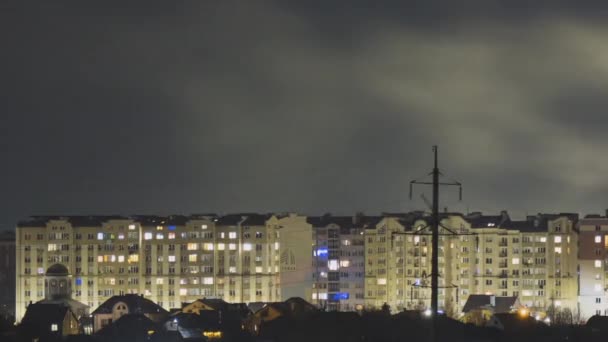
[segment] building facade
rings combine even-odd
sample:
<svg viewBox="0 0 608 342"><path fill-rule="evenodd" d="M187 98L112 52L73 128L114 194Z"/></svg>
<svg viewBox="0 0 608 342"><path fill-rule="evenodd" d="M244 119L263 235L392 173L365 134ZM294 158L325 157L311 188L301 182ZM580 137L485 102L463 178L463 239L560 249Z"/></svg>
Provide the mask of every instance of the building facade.
<svg viewBox="0 0 608 342"><path fill-rule="evenodd" d="M182 302L190 302L203 297L220 298L230 302L281 301L281 235L308 236L308 244L312 245L312 234L302 230L305 219L292 215L282 216L250 214L239 214L226 216L204 215L159 217L155 216L100 216L34 217L18 224L16 236L16 320L20 320L28 303L44 298L44 273L49 264L64 264L73 276L73 298L95 308L114 295L141 294L167 309L180 307ZM304 252L291 248L289 270L293 274L306 274L310 277L311 258L298 260ZM310 283L302 285L290 284L290 288L311 287Z"/></svg>
<svg viewBox="0 0 608 342"><path fill-rule="evenodd" d="M606 292L608 288L608 278L606 273L608 270L608 262L606 250L608 249L608 216L589 215L579 221L579 255L578 259L580 279L580 286L579 291L580 319L585 320L594 315L608 315L608 296Z"/></svg>
<svg viewBox="0 0 608 342"><path fill-rule="evenodd" d="M13 317L15 314L15 264L16 249L15 242L15 234L9 231L0 233L0 288L3 289L0 293L0 316L7 317Z"/></svg>

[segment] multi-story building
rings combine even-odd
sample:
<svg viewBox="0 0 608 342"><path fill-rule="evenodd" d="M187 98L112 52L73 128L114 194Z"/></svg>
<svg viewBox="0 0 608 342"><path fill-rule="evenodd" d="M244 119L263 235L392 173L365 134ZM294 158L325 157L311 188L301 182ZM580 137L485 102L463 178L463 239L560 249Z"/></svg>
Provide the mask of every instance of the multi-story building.
<svg viewBox="0 0 608 342"><path fill-rule="evenodd" d="M0 233L0 289L3 289L0 293L0 316L14 316L15 312L15 236L14 232L7 231Z"/></svg>
<svg viewBox="0 0 608 342"><path fill-rule="evenodd" d="M608 289L608 257L608 212L607 216L593 215L589 215L579 221L579 253L578 257L579 271L579 291L578 296L581 320L587 319L594 315L608 315L608 296L606 292Z"/></svg>
<svg viewBox="0 0 608 342"><path fill-rule="evenodd" d="M375 218L359 215L353 216L336 216L326 215L321 217L309 217L308 222L314 227L313 250L314 259L313 266L314 282L312 296L312 302L319 307L331 311L347 311L362 310L364 303L364 272L365 268L364 241L364 223Z"/></svg>
<svg viewBox="0 0 608 342"><path fill-rule="evenodd" d="M44 297L43 275L48 266L58 263L66 266L73 275L73 298L95 308L113 295L142 294L167 309L177 307L183 302L191 302L202 297L221 298L230 302L280 301L288 293L311 287L310 271L311 255L302 249L289 245L289 238L297 238L310 249L312 242L312 230L303 217L248 214L218 216L213 215L173 216L166 217L148 216L100 216L34 217L18 224L16 236L16 319L20 320L28 303L38 301ZM289 247L282 261L282 241ZM281 281L286 284L286 293L282 293ZM292 284L287 272L296 279Z"/></svg>
<svg viewBox="0 0 608 342"><path fill-rule="evenodd" d="M519 296L521 303L538 312L545 312L552 306L575 310L577 300L577 247L578 233L576 228L578 214L563 214L555 215L541 214L529 217L524 221L512 221L504 211L501 215L489 216L478 213L467 215L445 213L441 214L439 250L439 279L438 302L440 309L454 316L458 316L470 294L494 294L500 296ZM424 309L430 307L431 249L430 217L410 215L386 217L375 226L366 230L366 283L366 306L378 308L387 302L393 310L410 309Z"/></svg>

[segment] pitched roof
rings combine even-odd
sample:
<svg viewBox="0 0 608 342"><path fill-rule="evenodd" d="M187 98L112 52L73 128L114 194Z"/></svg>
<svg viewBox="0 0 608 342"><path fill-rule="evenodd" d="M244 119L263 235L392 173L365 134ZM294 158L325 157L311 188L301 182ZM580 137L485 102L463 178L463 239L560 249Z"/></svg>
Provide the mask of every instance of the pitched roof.
<svg viewBox="0 0 608 342"><path fill-rule="evenodd" d="M61 325L69 309L67 306L60 304L47 304L35 303L28 306L24 317L21 322L21 328L36 332L48 331L51 324L56 324Z"/></svg>
<svg viewBox="0 0 608 342"><path fill-rule="evenodd" d="M148 331L160 331L160 326L149 318L140 313L135 313L133 314L126 314L122 316L117 320L106 326L96 333L97 335L106 336L112 336L131 337L143 334L147 334Z"/></svg>
<svg viewBox="0 0 608 342"><path fill-rule="evenodd" d="M52 264L47 270L46 273L47 276L65 276L69 275L69 271L67 267L61 264Z"/></svg>
<svg viewBox="0 0 608 342"><path fill-rule="evenodd" d="M469 295L469 296L462 310L462 312L466 313L472 310L480 308L492 308L495 313L507 313L511 311L513 306L517 303L517 296L510 296L500 297L492 295ZM492 305L492 297L494 297L494 305Z"/></svg>
<svg viewBox="0 0 608 342"><path fill-rule="evenodd" d="M142 296L134 294L129 294L125 295L113 296L100 305L96 310L92 312L93 315L107 313L111 313L113 308L116 303L121 302L126 304L130 313L141 313L145 314L154 313L168 313L165 309L148 299L147 299Z"/></svg>

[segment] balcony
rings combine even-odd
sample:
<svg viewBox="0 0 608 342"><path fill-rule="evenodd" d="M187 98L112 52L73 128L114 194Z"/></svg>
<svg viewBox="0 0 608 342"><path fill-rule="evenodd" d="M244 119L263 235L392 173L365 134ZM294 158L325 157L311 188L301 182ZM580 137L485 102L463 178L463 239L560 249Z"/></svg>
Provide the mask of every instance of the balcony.
<svg viewBox="0 0 608 342"><path fill-rule="evenodd" d="M498 244L500 247L504 247L508 246L508 241L506 240L500 240Z"/></svg>

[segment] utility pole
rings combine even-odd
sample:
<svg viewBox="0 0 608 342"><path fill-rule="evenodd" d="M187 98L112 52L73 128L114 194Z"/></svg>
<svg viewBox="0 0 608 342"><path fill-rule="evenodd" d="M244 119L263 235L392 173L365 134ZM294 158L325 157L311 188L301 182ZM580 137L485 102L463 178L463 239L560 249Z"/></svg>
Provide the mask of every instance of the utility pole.
<svg viewBox="0 0 608 342"><path fill-rule="evenodd" d="M414 180L410 182L410 199L412 198L413 184L426 185L432 185L433 197L432 202L431 225L432 234L431 279L431 313L434 319L437 317L439 308L438 303L439 275L438 259L439 253L439 226L441 226L447 230L455 234L456 233L441 225L439 217L439 185L452 186L459 186L459 199L462 200L462 184L456 181L440 182L439 178L442 175L438 167L438 150L437 145L433 146L434 160L434 166L431 173L433 182Z"/></svg>

